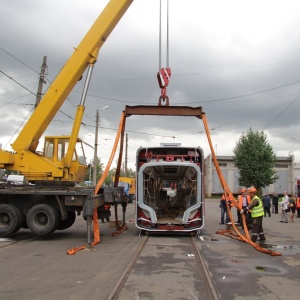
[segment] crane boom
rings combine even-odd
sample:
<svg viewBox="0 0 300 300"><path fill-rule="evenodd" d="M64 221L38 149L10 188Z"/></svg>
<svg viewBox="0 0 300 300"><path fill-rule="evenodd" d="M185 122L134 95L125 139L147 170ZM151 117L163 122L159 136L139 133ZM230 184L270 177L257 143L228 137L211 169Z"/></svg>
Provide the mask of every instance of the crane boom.
<svg viewBox="0 0 300 300"><path fill-rule="evenodd" d="M76 219L76 215L81 213L87 221L88 243L92 244L90 235L92 219L96 228L98 223L97 218L108 220L111 215L109 208L117 199L115 195L125 204L120 189L104 192L104 188L97 187L97 192L86 187L75 186L75 184L84 181L87 166L81 140L78 137L80 126L84 111L84 105L93 67L96 61L100 49L112 31L134 0L109 0L106 6L74 52L66 63L29 119L12 146L14 152L2 150L0 145L0 169L18 171L18 177L0 186L0 236L7 236L18 231L25 223L33 234L43 235L51 233L57 229L61 230L66 229L73 225ZM85 85L80 104L78 105L71 135L51 136L45 136L44 148L42 153L36 151L40 138L63 103L88 66ZM83 155L79 154L76 144L80 146ZM15 186L16 180L20 181L21 186ZM95 235L95 241L99 242L99 236Z"/></svg>
<svg viewBox="0 0 300 300"><path fill-rule="evenodd" d="M32 182L43 181L62 181L79 182L84 179L86 167L85 155L79 156L76 150L76 145L83 142L78 137L80 127L84 111L84 102L88 84L87 81L81 102L78 106L71 135L65 136L55 136L45 137L45 142L42 154L36 152L39 140L79 79L89 66L88 78L95 63L100 49L131 4L134 0L109 0L108 3L59 73L51 85L14 142L11 146L14 152L5 151L0 148L0 168L17 171Z"/></svg>
<svg viewBox="0 0 300 300"><path fill-rule="evenodd" d="M28 150L33 152L36 150L40 138L71 91L86 69L91 64L95 64L100 49L112 31L134 0L110 0L109 2L90 29L51 85L39 105L33 113L31 117L26 124L11 147L17 152L21 150Z"/></svg>

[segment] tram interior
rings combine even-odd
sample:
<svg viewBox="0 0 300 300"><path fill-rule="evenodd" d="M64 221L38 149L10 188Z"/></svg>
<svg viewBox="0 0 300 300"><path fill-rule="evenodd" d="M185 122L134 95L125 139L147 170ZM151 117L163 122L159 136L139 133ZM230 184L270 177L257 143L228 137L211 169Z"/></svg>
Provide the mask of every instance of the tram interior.
<svg viewBox="0 0 300 300"><path fill-rule="evenodd" d="M179 165L160 165L162 166L148 167L144 169L143 176L143 202L155 211L158 223L164 223L181 224L182 222L183 215L186 209L196 204L197 200L197 180L200 180L197 175L198 174L196 170L193 166Z"/></svg>

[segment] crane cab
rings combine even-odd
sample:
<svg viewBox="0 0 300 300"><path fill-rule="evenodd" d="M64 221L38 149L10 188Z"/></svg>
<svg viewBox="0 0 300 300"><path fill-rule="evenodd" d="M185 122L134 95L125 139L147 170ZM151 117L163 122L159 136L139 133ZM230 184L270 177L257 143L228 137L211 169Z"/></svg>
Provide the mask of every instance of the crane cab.
<svg viewBox="0 0 300 300"><path fill-rule="evenodd" d="M60 165L62 169L63 168L67 167L65 164L66 157L68 150L70 140L70 136L46 136L45 139L43 153L43 157L52 162L56 165ZM73 178L67 178L70 180L72 179L77 182L84 180L85 172L87 167L82 140L78 138L76 145L75 150L72 155L71 163L68 169L69 177L71 176Z"/></svg>

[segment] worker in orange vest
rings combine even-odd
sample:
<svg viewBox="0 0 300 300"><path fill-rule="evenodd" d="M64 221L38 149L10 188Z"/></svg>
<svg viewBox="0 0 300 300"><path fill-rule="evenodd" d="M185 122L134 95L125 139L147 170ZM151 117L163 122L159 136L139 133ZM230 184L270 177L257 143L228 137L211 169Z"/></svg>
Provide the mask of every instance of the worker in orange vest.
<svg viewBox="0 0 300 300"><path fill-rule="evenodd" d="M230 210L233 205L232 203L232 199L230 197L228 192L226 192L226 196L226 198L224 193L220 201L221 215L221 222L218 224L224 224L229 222L230 221L229 214L227 208L226 201ZM226 217L225 219L225 215L226 213Z"/></svg>
<svg viewBox="0 0 300 300"><path fill-rule="evenodd" d="M300 194L298 194L298 197L296 203L297 214L297 218L300 218Z"/></svg>
<svg viewBox="0 0 300 300"><path fill-rule="evenodd" d="M240 191L240 195L238 195L238 203L242 209L243 209L249 205L251 201L250 196L247 194L247 190L244 188L243 187ZM240 212L241 211L237 210L237 216L238 218L237 223L241 224L242 226L242 221ZM248 213L246 219L247 220L247 224L251 224L251 220L248 220ZM249 215L251 219L251 214L249 214Z"/></svg>

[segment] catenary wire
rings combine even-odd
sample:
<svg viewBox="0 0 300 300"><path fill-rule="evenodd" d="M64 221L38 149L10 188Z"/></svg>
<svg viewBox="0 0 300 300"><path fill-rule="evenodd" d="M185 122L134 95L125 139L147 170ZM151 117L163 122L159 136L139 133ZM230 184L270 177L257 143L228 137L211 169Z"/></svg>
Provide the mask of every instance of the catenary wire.
<svg viewBox="0 0 300 300"><path fill-rule="evenodd" d="M232 97L222 98L210 100L202 101L203 103L212 102L224 101L227 100L250 96L258 94L267 92L284 87L300 83L300 81L296 81L296 82L285 84L280 86L265 90L253 93L236 96ZM132 103L138 103L134 101L128 101L103 97L101 97L93 95L88 95L91 97L117 101L121 102ZM0 50L1 50L20 62L29 68L37 73L39 73L39 72L29 66L2 48L0 48ZM36 96L36 94L31 91L8 75L4 72L0 70L0 72L19 85L28 91L32 94ZM299 96L291 102L288 107L287 107L276 117L265 127L267 127L282 114L283 114L286 109L296 101L299 97ZM171 136L164 136L139 132L134 132L136 133L145 134L154 136L169 137L175 138L177 137ZM238 122L239 120L233 122L225 124L224 125L213 128L212 130L219 128ZM69 118L73 119L73 118L66 114L60 110L61 114L62 113ZM87 127L86 123L82 123L83 126ZM271 64L267 65L263 65L261 66L266 66L273 65L275 64ZM71 101L67 98L71 104L75 106ZM85 116L92 120L92 118L91 118L85 114ZM290 62L285 62L287 63L291 63L296 61L292 61ZM200 103L198 102L188 102L191 103ZM25 119L22 123L26 120L28 116ZM255 67L260 67L258 66L252 66ZM250 67L244 67L247 68L252 68ZM183 104L187 104L186 102ZM250 117L253 116L252 114ZM283 64L285 63L280 63ZM197 74L199 73L194 73ZM181 103L176 103L179 104Z"/></svg>

